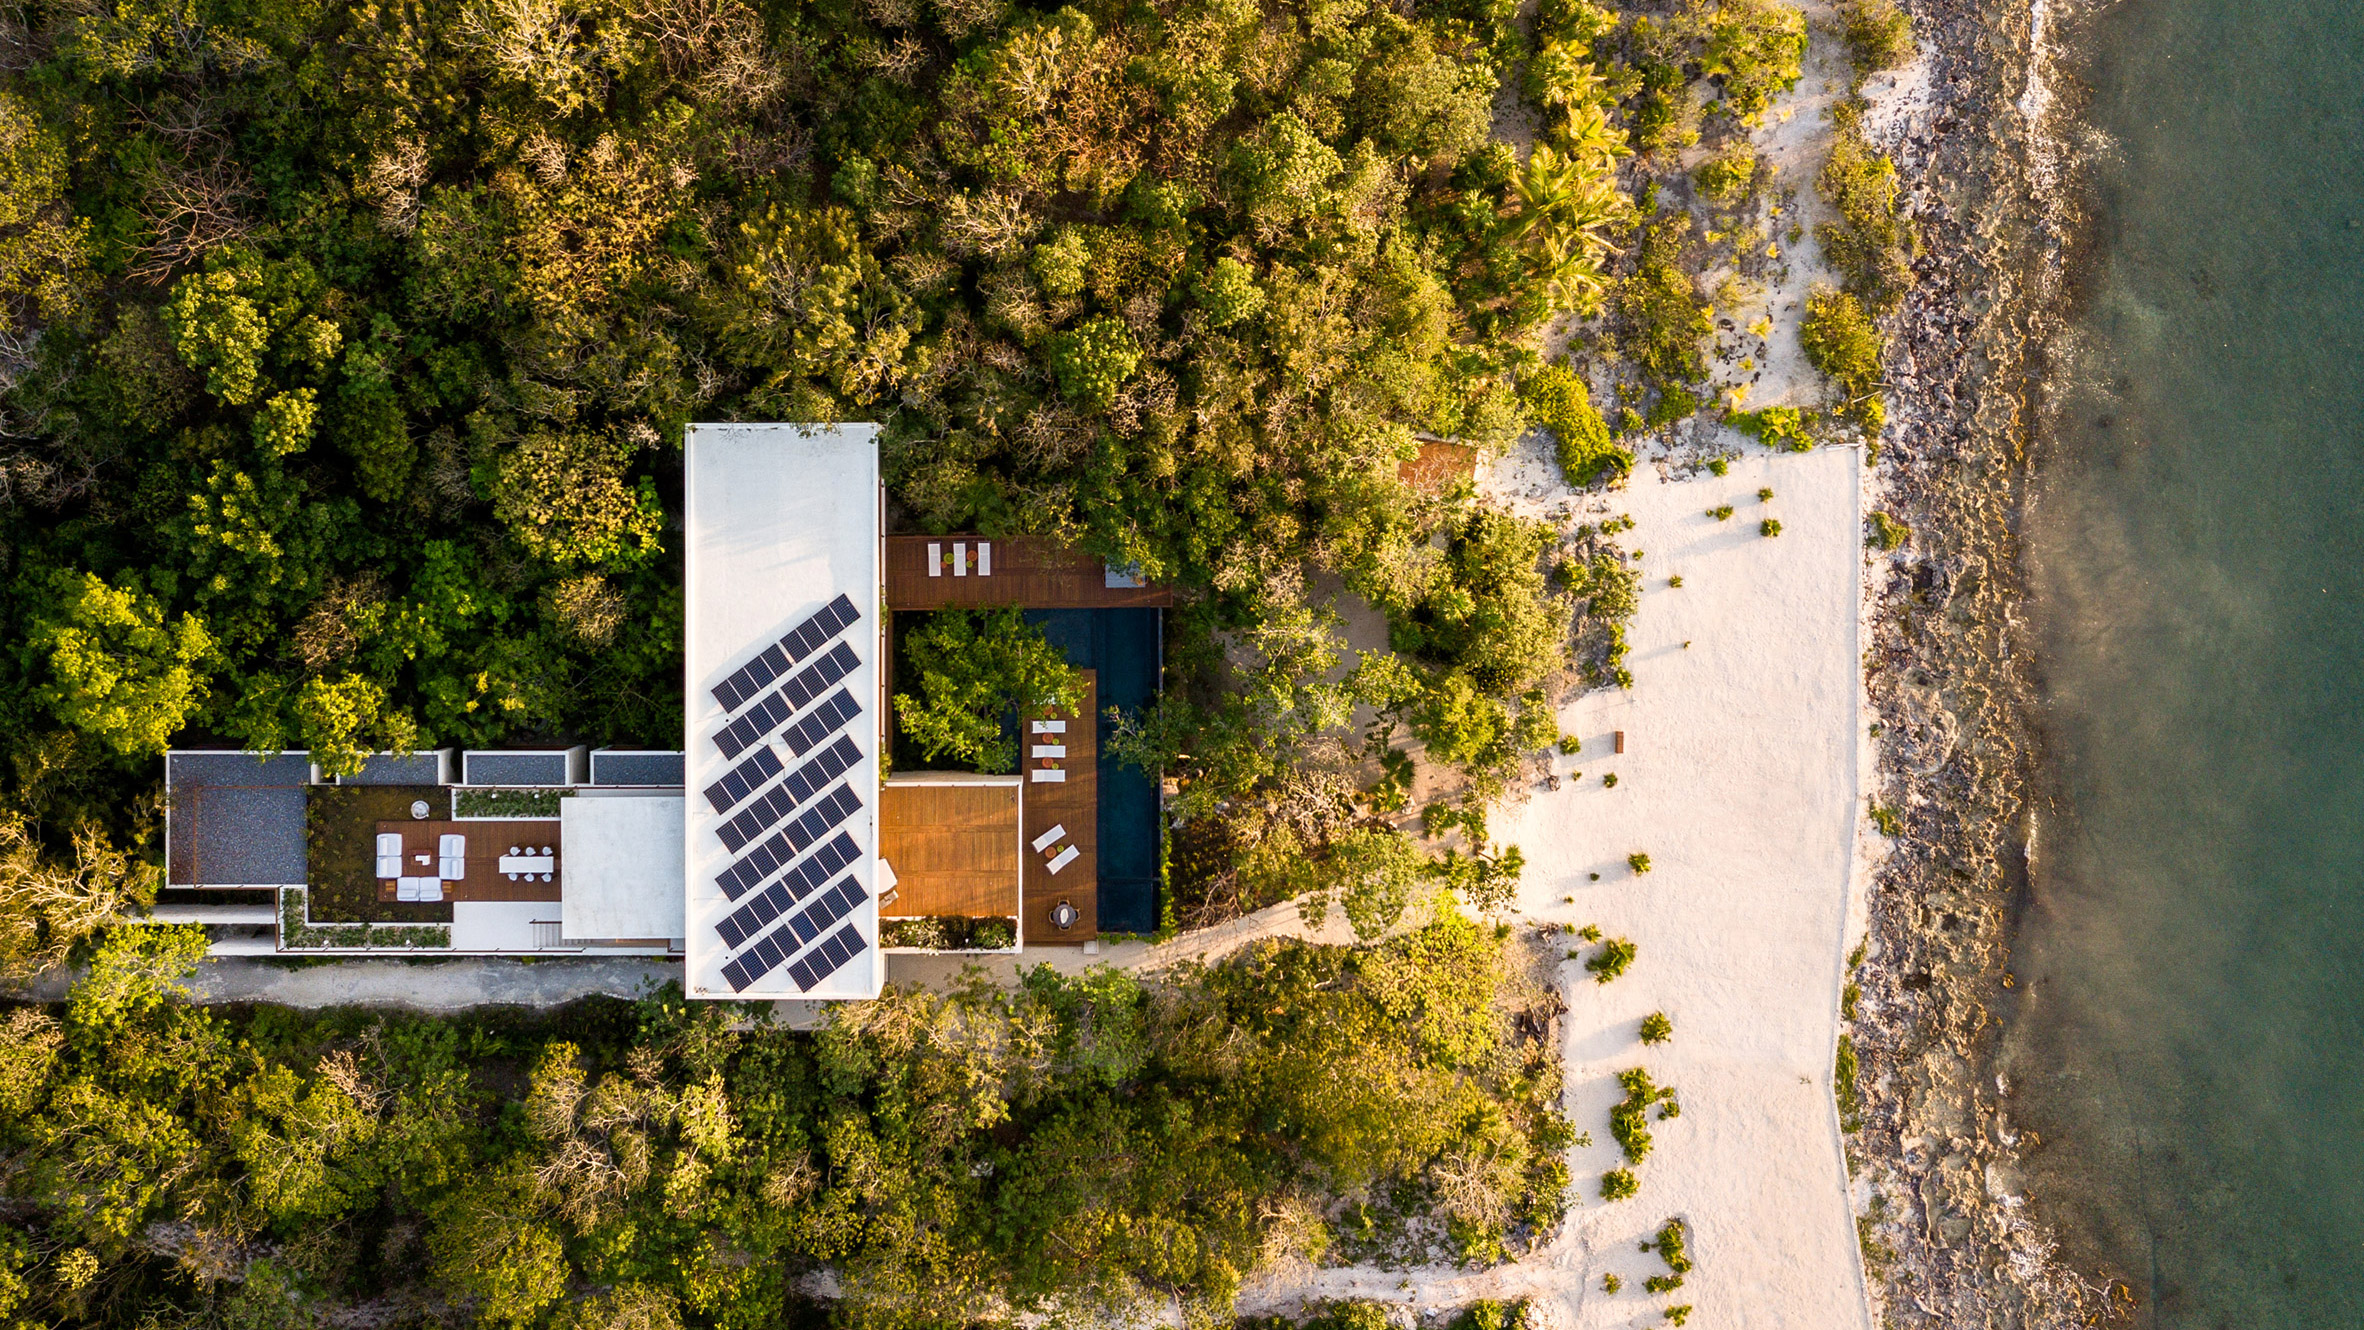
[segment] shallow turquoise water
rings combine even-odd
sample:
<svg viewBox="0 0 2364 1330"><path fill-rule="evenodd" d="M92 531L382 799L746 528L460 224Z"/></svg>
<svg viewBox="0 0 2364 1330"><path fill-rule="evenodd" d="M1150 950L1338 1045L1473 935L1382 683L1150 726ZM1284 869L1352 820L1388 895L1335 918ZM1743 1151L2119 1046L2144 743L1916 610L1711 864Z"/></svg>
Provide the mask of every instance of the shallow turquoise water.
<svg viewBox="0 0 2364 1330"><path fill-rule="evenodd" d="M2098 19L2089 43L2090 121L2111 143L2092 168L2098 204L2052 438L2028 528L2059 802L2041 821L2033 898L2015 957L2027 994L2005 1059L2019 1085L2017 1116L2049 1142L2034 1158L2043 1205L2074 1234L2071 1250L2129 1278L2158 1327L2364 1326L2364 701L2364 94L2364 4L2347 0L2128 0Z"/></svg>

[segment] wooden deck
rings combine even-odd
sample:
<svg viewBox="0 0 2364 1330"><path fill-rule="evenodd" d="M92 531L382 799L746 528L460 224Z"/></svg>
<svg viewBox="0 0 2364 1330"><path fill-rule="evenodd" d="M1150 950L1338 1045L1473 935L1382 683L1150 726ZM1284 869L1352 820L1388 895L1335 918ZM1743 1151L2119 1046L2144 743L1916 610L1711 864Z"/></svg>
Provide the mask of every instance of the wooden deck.
<svg viewBox="0 0 2364 1330"><path fill-rule="evenodd" d="M894 611L920 611L954 607L1015 606L1038 609L1164 607L1173 604L1172 590L1160 586L1108 587L1105 564L1090 555L1034 537L991 539L970 535L940 536L892 536L885 538L886 604ZM931 576L929 547L936 549L936 566Z"/></svg>
<svg viewBox="0 0 2364 1330"><path fill-rule="evenodd" d="M1020 784L1007 778L949 776L940 780L894 778L881 789L879 822L880 854L895 872L894 898L881 904L882 917L1011 917L1020 899Z"/></svg>
<svg viewBox="0 0 2364 1330"><path fill-rule="evenodd" d="M560 823L555 819L531 820L416 820L382 821L376 824L376 833L398 833L403 837L404 869L407 874L432 875L436 869L441 835L449 833L465 837L464 877L442 883L443 901L558 901L562 899L564 848L559 841ZM511 881L498 872L498 860L512 847L551 847L554 867L550 882ZM380 879L377 898L382 902L396 902L397 882Z"/></svg>
<svg viewBox="0 0 2364 1330"><path fill-rule="evenodd" d="M1029 755L1024 762L1022 857L1024 908L1021 936L1024 945L1074 945L1097 938L1097 828L1098 806L1096 729L1097 671L1083 670L1083 699L1074 713L1050 712L1040 719L1065 719L1068 731L1062 736L1035 736L1028 721L1021 721L1022 753L1030 753L1035 743L1063 739L1066 754L1060 765L1068 775L1064 782L1035 782L1030 773L1043 764ZM1063 932L1050 923L1050 910L1064 899L1081 913L1077 923ZM1054 876L1046 864L1062 845L1073 845L1080 854ZM1065 828L1061 840L1046 853L1034 852L1032 842L1056 825Z"/></svg>

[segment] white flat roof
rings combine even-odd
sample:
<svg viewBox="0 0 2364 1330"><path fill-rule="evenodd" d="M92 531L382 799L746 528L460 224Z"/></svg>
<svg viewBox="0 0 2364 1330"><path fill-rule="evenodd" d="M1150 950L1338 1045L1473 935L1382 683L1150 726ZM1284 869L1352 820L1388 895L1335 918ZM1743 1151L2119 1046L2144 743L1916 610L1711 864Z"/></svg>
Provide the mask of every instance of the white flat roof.
<svg viewBox="0 0 2364 1330"><path fill-rule="evenodd" d="M685 442L686 609L685 990L691 998L872 998L883 985L876 902L881 568L880 492L875 426L691 425ZM770 660L795 659L727 707L714 691L842 598L853 622ZM778 763L715 810L705 792L749 764ZM830 680L810 697L792 686L816 669ZM781 719L752 721L776 695ZM846 705L856 709L832 728L814 718L841 715ZM798 777L816 767L826 775L806 783Z"/></svg>
<svg viewBox="0 0 2364 1330"><path fill-rule="evenodd" d="M684 938L684 800L680 794L572 797L560 801L561 840L565 855L561 911L565 938L595 940Z"/></svg>

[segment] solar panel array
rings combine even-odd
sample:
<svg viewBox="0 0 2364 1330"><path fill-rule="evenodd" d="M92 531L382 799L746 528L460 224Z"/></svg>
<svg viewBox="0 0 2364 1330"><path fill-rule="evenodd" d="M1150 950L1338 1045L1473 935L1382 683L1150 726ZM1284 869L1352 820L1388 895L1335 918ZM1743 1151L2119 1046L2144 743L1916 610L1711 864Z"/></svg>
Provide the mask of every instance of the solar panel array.
<svg viewBox="0 0 2364 1330"><path fill-rule="evenodd" d="M718 934L734 949L799 903L831 877L860 857L851 837L842 833L820 848L814 854L757 895L749 898L716 926Z"/></svg>
<svg viewBox="0 0 2364 1330"><path fill-rule="evenodd" d="M738 811L715 829L720 841L738 858L714 880L735 907L715 928L724 943L738 953L721 968L733 991L743 991L785 965L799 991L809 991L868 947L858 930L849 924L815 946L813 941L848 918L868 896L865 887L848 869L862 857L859 843L840 826L865 806L849 784L829 785L860 764L864 750L854 737L841 732L864 710L850 689L836 686L859 668L862 659L849 640L834 640L862 617L850 598L842 594L712 690L727 713L745 708L714 736L726 760L755 750L704 793L717 815ZM792 676L768 693L762 690L784 675ZM761 788L785 770L789 773L768 789ZM791 759L806 759L788 772Z"/></svg>
<svg viewBox="0 0 2364 1330"><path fill-rule="evenodd" d="M784 770L784 764L775 751L766 745L728 772L722 780L707 788L704 793L716 814L725 813L763 783Z"/></svg>
<svg viewBox="0 0 2364 1330"><path fill-rule="evenodd" d="M728 898L736 900L775 871L787 865L827 833L863 807L862 800L842 784L738 860L715 879Z"/></svg>
<svg viewBox="0 0 2364 1330"><path fill-rule="evenodd" d="M727 758L732 758L777 728L829 687L853 672L861 662L850 644L839 642L835 647L750 708L716 735L714 740Z"/></svg>
<svg viewBox="0 0 2364 1330"><path fill-rule="evenodd" d="M848 771L861 757L859 746L849 737L840 735L838 740L775 787L749 804L719 830L719 836L734 854L832 780Z"/></svg>
<svg viewBox="0 0 2364 1330"><path fill-rule="evenodd" d="M767 974L825 930L846 917L860 904L865 894L852 877L843 878L803 910L778 926L724 967L724 975L738 991ZM798 987L810 989L810 982L800 982Z"/></svg>
<svg viewBox="0 0 2364 1330"><path fill-rule="evenodd" d="M736 710L773 680L788 671L860 618L860 612L848 596L840 595L710 691L727 713Z"/></svg>

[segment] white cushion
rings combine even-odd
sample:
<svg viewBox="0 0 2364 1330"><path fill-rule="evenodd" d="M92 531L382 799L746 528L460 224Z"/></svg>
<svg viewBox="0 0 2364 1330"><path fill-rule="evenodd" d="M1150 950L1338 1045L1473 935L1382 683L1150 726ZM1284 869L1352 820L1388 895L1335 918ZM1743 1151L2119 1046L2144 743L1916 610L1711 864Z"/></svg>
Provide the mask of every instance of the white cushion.
<svg viewBox="0 0 2364 1330"><path fill-rule="evenodd" d="M393 879L401 876L401 856L397 854L379 856L376 862L376 876L381 879Z"/></svg>
<svg viewBox="0 0 2364 1330"><path fill-rule="evenodd" d="M390 856L399 858L402 853L402 838L399 833L381 833L376 836L376 853L380 856Z"/></svg>
<svg viewBox="0 0 2364 1330"><path fill-rule="evenodd" d="M446 858L457 858L464 857L466 850L465 836L448 832L440 837L439 846L439 854Z"/></svg>
<svg viewBox="0 0 2364 1330"><path fill-rule="evenodd" d="M439 876L441 880L456 881L465 877L465 860L454 856L440 859L439 866Z"/></svg>
<svg viewBox="0 0 2364 1330"><path fill-rule="evenodd" d="M1050 782L1063 782L1067 779L1065 771L1060 769L1038 769L1031 770L1030 774L1032 781L1039 783Z"/></svg>
<svg viewBox="0 0 2364 1330"><path fill-rule="evenodd" d="M440 902L443 898L441 882L434 878L421 878L418 900L425 902Z"/></svg>
<svg viewBox="0 0 2364 1330"><path fill-rule="evenodd" d="M1066 832L1062 822L1053 826L1032 841L1032 849L1039 853L1056 843Z"/></svg>
<svg viewBox="0 0 2364 1330"><path fill-rule="evenodd" d="M419 897L421 879L407 875L399 878L397 885L397 900L405 902L417 901Z"/></svg>
<svg viewBox="0 0 2364 1330"><path fill-rule="evenodd" d="M1050 860L1047 866L1049 871L1055 875L1079 856L1079 850L1076 846L1070 845L1057 856Z"/></svg>

